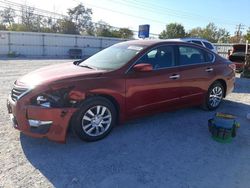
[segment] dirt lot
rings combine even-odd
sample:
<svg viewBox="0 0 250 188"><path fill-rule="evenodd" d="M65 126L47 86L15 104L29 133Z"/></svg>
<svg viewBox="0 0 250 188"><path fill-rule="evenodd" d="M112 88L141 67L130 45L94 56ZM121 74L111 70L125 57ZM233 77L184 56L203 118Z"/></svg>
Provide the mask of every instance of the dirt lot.
<svg viewBox="0 0 250 188"><path fill-rule="evenodd" d="M66 144L59 144L43 139L30 138L20 133L11 127L6 108L6 98L11 87L16 78L36 68L51 64L64 62L69 60L0 60L0 143L0 187L108 187L122 187L126 188L143 187L200 188L238 188L244 188L249 187L250 181L250 120L246 119L247 110L250 113L250 80L237 78L235 91L228 96L218 111L231 113L237 115L241 126L238 132L238 136L229 144L217 143L211 139L207 129L207 121L215 112L207 112L195 107L138 119L117 127L113 131L106 139L93 143L86 143L81 141L70 132Z"/></svg>

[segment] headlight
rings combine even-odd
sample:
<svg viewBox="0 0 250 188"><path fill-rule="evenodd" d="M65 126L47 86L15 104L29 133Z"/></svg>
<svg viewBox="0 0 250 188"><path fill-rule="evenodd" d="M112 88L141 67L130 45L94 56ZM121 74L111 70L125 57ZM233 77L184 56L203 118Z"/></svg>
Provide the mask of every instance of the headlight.
<svg viewBox="0 0 250 188"><path fill-rule="evenodd" d="M54 91L55 90L50 90L42 93L38 95L32 99L32 104L38 105L44 107L50 108L51 107L66 107L70 105L70 102L68 98L68 94L72 88L72 87L70 88L64 88Z"/></svg>

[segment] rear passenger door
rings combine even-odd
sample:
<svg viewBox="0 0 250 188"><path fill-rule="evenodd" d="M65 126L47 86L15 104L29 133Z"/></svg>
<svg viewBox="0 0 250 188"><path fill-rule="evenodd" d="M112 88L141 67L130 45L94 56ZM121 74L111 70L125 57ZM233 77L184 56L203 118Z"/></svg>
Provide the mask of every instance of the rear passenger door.
<svg viewBox="0 0 250 188"><path fill-rule="evenodd" d="M183 103L200 104L204 98L208 88L211 82L215 76L214 67L214 55L200 48L193 45L179 45L177 52L178 65L180 74L181 88L181 98Z"/></svg>

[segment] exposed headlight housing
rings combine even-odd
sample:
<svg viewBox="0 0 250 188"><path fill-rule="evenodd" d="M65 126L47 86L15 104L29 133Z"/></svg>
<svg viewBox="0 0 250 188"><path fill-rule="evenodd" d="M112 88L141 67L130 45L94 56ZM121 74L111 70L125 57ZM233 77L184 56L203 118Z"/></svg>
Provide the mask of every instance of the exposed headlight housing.
<svg viewBox="0 0 250 188"><path fill-rule="evenodd" d="M51 103L48 98L42 95L38 95L40 96L37 96L36 100L38 105L49 108L50 106L51 108Z"/></svg>
<svg viewBox="0 0 250 188"><path fill-rule="evenodd" d="M32 99L32 104L48 108L55 107L53 108L62 107L66 107L71 105L70 101L68 97L69 92L71 91L72 87L70 88L63 88L56 90L50 90L42 93L38 95Z"/></svg>

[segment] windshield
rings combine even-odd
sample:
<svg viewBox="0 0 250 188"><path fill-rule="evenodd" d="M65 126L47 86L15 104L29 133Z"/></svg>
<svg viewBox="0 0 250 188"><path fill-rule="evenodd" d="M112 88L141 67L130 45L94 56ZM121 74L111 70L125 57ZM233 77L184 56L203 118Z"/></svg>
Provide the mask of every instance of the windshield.
<svg viewBox="0 0 250 188"><path fill-rule="evenodd" d="M117 44L103 50L92 56L79 64L79 66L85 66L92 67L97 69L114 70L119 68L126 64L130 60L138 54L144 47L143 46L124 44Z"/></svg>

